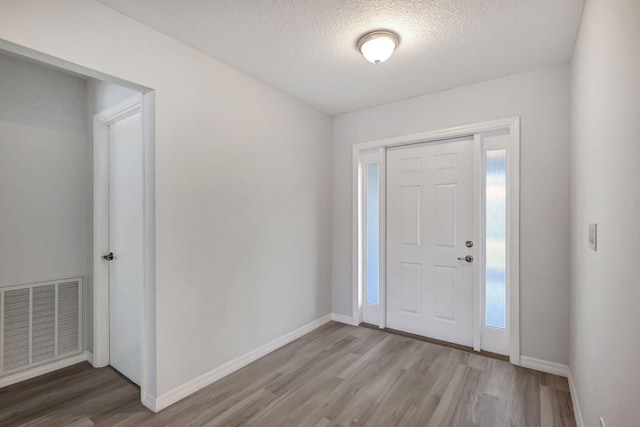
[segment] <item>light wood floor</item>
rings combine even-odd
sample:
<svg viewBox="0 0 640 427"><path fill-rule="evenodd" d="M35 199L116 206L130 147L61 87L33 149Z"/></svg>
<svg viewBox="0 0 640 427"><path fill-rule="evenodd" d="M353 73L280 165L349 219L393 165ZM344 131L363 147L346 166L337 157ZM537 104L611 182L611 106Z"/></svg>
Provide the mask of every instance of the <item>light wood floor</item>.
<svg viewBox="0 0 640 427"><path fill-rule="evenodd" d="M308 426L313 427L366 425L371 426L575 426L567 381L563 378L513 366L507 362L372 329L353 327L331 322L155 415L139 404L139 390L110 368L95 369L84 363L0 390L0 426L7 426L143 426Z"/></svg>

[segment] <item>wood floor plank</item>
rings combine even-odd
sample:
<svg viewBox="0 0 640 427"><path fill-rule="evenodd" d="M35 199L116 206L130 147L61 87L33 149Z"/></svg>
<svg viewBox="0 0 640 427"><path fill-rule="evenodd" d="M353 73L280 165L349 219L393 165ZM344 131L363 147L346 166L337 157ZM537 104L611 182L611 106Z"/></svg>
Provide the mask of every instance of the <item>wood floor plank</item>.
<svg viewBox="0 0 640 427"><path fill-rule="evenodd" d="M551 427L575 426L567 379L515 366L504 361L373 328L354 327L331 322L156 414L143 407L139 401L139 389L110 368L95 369L84 363L1 389L0 394L0 426L88 427L99 426L137 427L190 426L342 427L353 426L390 427L410 426Z"/></svg>
<svg viewBox="0 0 640 427"><path fill-rule="evenodd" d="M576 425L573 416L573 408L569 392L564 391L541 385L540 388L541 426L558 427L573 427Z"/></svg>
<svg viewBox="0 0 640 427"><path fill-rule="evenodd" d="M465 379L465 372L467 368L463 365L458 365L455 370L453 375L434 413L429 422L428 427L437 427L447 425L449 425L456 409L456 406L460 397L460 392Z"/></svg>
<svg viewBox="0 0 640 427"><path fill-rule="evenodd" d="M479 425L478 405L481 396L478 392L478 385L482 371L466 366L464 368L464 379L457 392L455 401L449 406L453 406L452 415L448 425L463 426L475 426Z"/></svg>
<svg viewBox="0 0 640 427"><path fill-rule="evenodd" d="M391 427L401 425L404 417L410 417L417 407L421 400L418 396L423 396L427 394L433 385L433 381L431 381L424 375L415 373L405 369L394 384L388 389L383 398L384 405L379 405L371 418L369 425L373 425L377 424Z"/></svg>
<svg viewBox="0 0 640 427"><path fill-rule="evenodd" d="M328 419L323 417L323 418L316 423L313 427L327 427L331 424L331 420Z"/></svg>
<svg viewBox="0 0 640 427"><path fill-rule="evenodd" d="M539 372L540 378L540 384L547 387L551 389L563 391L568 393L570 391L568 382L567 378L561 377L560 376Z"/></svg>
<svg viewBox="0 0 640 427"><path fill-rule="evenodd" d="M475 425L482 426L493 426L498 427L507 426L505 416L507 405L507 400L482 393L478 398L475 410L475 414L477 421Z"/></svg>
<svg viewBox="0 0 640 427"><path fill-rule="evenodd" d="M524 368L517 368L514 377L513 391L510 397L507 412L507 416L510 421L511 425L527 427L541 427L540 396L540 377L538 372Z"/></svg>
<svg viewBox="0 0 640 427"><path fill-rule="evenodd" d="M96 425L91 421L92 420L88 417L83 417L67 425L67 427L92 427Z"/></svg>

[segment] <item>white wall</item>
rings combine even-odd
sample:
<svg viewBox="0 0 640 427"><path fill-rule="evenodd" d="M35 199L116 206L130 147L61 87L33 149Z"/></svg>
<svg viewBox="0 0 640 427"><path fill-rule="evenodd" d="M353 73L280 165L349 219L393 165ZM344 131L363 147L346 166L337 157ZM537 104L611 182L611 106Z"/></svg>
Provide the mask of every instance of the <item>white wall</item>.
<svg viewBox="0 0 640 427"><path fill-rule="evenodd" d="M333 164L333 207L332 278L333 285L332 300L334 312L351 316L351 225L352 221L351 204L351 144L517 116L521 117L521 354L563 364L568 363L569 295L569 174L568 170L569 122L569 72L567 64L552 67L509 76L341 115L334 117Z"/></svg>
<svg viewBox="0 0 640 427"><path fill-rule="evenodd" d="M86 80L52 69L4 55L0 56L0 286L6 286L82 276L87 280L91 267L92 183L90 139L86 122Z"/></svg>
<svg viewBox="0 0 640 427"><path fill-rule="evenodd" d="M607 426L640 426L640 363L640 312L637 305L640 300L640 282L638 274L638 243L640 239L640 190L638 174L640 161L640 3L636 0L588 0L585 7L572 66L572 139L571 150L572 172L572 243L571 354L570 363L585 424L589 427L599 427L598 418L603 415ZM588 223L598 223L598 252L591 251L587 244Z"/></svg>
<svg viewBox="0 0 640 427"><path fill-rule="evenodd" d="M331 118L215 60L94 1L74 0L11 0L0 3L0 38L156 90L156 264L157 392L158 396L224 363L330 312Z"/></svg>

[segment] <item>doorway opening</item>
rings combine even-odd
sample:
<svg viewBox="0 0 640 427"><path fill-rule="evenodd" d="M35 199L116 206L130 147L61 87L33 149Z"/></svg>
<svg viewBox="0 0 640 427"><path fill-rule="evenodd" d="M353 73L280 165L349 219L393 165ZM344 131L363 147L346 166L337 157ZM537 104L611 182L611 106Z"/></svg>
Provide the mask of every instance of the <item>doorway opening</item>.
<svg viewBox="0 0 640 427"><path fill-rule="evenodd" d="M54 148L50 138L45 141L57 157L51 157L47 164L50 170L61 170L71 177L69 182L85 186L82 193L69 195L71 186L56 186L64 197L48 198L44 202L55 201L59 205L78 199L83 211L66 208L72 215L67 215L59 228L69 232L81 216L88 226L74 242L86 241L80 256L60 248L59 238L49 246L40 237L39 246L77 261L77 274L53 272L50 279L44 278L28 279L36 304L44 304L53 314L43 317L41 311L29 309L24 316L30 316L52 334L53 339L38 335L38 343L26 347L35 349L40 341L53 344L52 363L38 359L39 355L29 350L28 360L34 369L24 370L0 379L3 386L86 360L96 367L111 365L139 386L142 403L154 410L151 398L156 395L155 336L155 92L149 88L1 40L0 53L62 76L71 82L66 86L58 84L60 91L74 89L74 97L67 106L83 110L79 119L60 118L52 129L59 133L67 132L71 125L84 135L76 146L81 147L78 161L57 168L58 157L67 153ZM80 286L73 299L65 297L70 276ZM67 351L61 336L67 337L72 331L75 335L73 351ZM66 320L67 312L75 315L77 328L68 333L62 328L73 324ZM42 78L54 87L56 82L42 72ZM54 111L57 117L64 113L59 105ZM66 142L65 150L77 149ZM50 230L55 230L55 224L49 220ZM26 287L25 279L15 284ZM43 205L43 212L52 211ZM52 321L55 327L47 327Z"/></svg>
<svg viewBox="0 0 640 427"><path fill-rule="evenodd" d="M354 250L353 315L354 323L363 322L466 346L475 350L507 355L512 363L519 364L519 224L519 119L515 118L354 145Z"/></svg>

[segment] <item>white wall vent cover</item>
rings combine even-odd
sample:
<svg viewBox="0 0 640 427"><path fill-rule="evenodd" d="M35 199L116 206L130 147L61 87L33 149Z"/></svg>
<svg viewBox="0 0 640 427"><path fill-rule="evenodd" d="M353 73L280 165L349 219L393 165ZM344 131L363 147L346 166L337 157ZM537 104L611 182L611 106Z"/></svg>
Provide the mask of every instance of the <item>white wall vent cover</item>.
<svg viewBox="0 0 640 427"><path fill-rule="evenodd" d="M78 354L82 351L82 277L62 280L0 288L0 377L43 364Z"/></svg>

